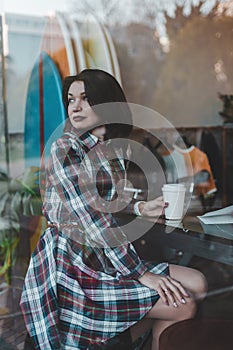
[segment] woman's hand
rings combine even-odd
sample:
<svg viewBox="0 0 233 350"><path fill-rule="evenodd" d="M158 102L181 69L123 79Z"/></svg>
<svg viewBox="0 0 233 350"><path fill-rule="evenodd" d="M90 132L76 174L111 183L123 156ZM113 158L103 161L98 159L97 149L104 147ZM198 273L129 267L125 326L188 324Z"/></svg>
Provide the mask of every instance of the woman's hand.
<svg viewBox="0 0 233 350"><path fill-rule="evenodd" d="M157 217L163 215L164 213L164 209L166 206L166 204L165 204L162 196L160 196L155 199L145 202L140 203L139 206L139 210L143 216Z"/></svg>
<svg viewBox="0 0 233 350"><path fill-rule="evenodd" d="M156 290L164 303L170 306L177 307L178 307L180 303L184 304L186 303L186 299L185 298L189 297L189 295L185 288L184 288L180 282L168 276L165 276L154 274L150 272L146 272L143 276L139 278L140 283L152 289Z"/></svg>

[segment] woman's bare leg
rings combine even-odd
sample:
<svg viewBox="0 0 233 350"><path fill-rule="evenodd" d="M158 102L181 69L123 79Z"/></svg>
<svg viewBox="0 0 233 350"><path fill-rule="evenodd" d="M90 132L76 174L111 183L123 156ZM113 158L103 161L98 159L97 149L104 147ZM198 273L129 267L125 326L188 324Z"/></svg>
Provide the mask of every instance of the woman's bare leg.
<svg viewBox="0 0 233 350"><path fill-rule="evenodd" d="M164 304L160 298L155 305L150 311L145 318L138 322L138 323L131 327L131 333L132 341L135 341L139 336L143 334L148 330L152 328L153 339L152 348L154 350L160 349L158 347L159 337L163 330L174 323L183 320L192 318L195 316L196 306L194 299L190 296L186 304L179 304L177 308L170 306Z"/></svg>
<svg viewBox="0 0 233 350"><path fill-rule="evenodd" d="M152 316L157 319L153 325L153 341L152 350L159 350L159 338L162 331L170 325L175 323L186 319L190 319L194 317L196 312L196 303L204 298L206 294L207 290L207 283L206 279L202 273L194 269L186 267L175 265L169 265L170 276L180 282L190 294L190 298L186 298L186 304L179 303L177 300L178 308L173 308L164 304L159 300L149 313L148 317Z"/></svg>
<svg viewBox="0 0 233 350"><path fill-rule="evenodd" d="M207 289L207 283L205 278L203 274L196 270L190 268L174 265L169 265L170 272L170 276L180 282L186 289L189 293L190 297L186 298L186 303L184 304L178 301L177 300L178 307L168 306L162 302L161 297L147 315L145 319L141 320L138 324L132 327L131 330L132 339L135 340L139 335L144 333L148 329L152 326L153 332L153 337L152 350L159 350L159 339L160 335L164 329L171 325L175 323L186 319L190 319L194 317L196 312L196 302L203 299L206 293Z"/></svg>
<svg viewBox="0 0 233 350"><path fill-rule="evenodd" d="M132 326L130 330L131 332L131 337L133 342L135 341L142 335L147 331L153 328L153 325L155 321L154 319L147 318L143 318L142 320L138 322L133 326Z"/></svg>

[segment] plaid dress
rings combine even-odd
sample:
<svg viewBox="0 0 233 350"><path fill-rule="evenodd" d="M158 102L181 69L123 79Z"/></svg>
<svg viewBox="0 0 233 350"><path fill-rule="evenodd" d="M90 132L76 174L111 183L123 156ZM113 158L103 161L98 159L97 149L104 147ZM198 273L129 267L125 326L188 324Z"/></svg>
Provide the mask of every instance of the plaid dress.
<svg viewBox="0 0 233 350"><path fill-rule="evenodd" d="M137 254L132 244L128 241L123 229L117 225L112 213L122 209L122 200L116 196L116 183L125 176L124 163L119 153L112 149L110 145L100 144L97 138L88 133L78 137L72 130L67 132L52 145L50 158L47 165L46 182L44 197L44 213L51 226L45 231L32 255L26 276L20 304L25 319L26 327L36 349L46 350L87 349L90 344L100 344L124 331L143 318L152 307L159 297L156 291L141 284L138 280L147 270L158 274L168 274L168 263L163 263L155 265L142 261ZM127 210L131 210L131 205L127 205Z"/></svg>

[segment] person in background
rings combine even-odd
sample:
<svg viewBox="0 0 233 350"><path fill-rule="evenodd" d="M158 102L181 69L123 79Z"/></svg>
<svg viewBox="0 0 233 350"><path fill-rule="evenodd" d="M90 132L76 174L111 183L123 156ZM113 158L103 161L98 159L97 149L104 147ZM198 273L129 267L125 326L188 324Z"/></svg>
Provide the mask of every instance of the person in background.
<svg viewBox="0 0 233 350"><path fill-rule="evenodd" d="M204 152L194 145L188 142L187 138L184 135L182 138L182 142L178 139L174 145L173 143L174 151L183 156L186 167L187 176L193 173L194 178L195 190L195 195L198 197L202 196L207 197L217 192L217 189L213 175L209 162L207 155ZM188 156L191 161L192 169L188 168L186 159ZM186 148L183 148L185 144Z"/></svg>
<svg viewBox="0 0 233 350"><path fill-rule="evenodd" d="M117 343L120 349L132 349L135 341L148 329L152 329L153 335L152 350L159 350L159 336L164 329L176 322L194 317L198 301L204 298L207 288L206 280L202 273L194 269L161 262L153 263L141 260L132 244L128 239L123 227L118 225L113 213L124 210L139 215L154 217L162 216L165 205L161 197L148 201L139 202L135 201L125 202L123 187L125 173L124 158L128 148L122 141L116 146L116 138L127 139L132 129L132 116L123 91L114 77L108 73L98 69L87 69L74 76L66 77L63 84L63 98L68 117L63 135L51 146L51 154L46 167L46 176L43 211L48 221L48 227L42 236L31 258L25 280L20 303L32 347L36 349L100 349Z"/></svg>

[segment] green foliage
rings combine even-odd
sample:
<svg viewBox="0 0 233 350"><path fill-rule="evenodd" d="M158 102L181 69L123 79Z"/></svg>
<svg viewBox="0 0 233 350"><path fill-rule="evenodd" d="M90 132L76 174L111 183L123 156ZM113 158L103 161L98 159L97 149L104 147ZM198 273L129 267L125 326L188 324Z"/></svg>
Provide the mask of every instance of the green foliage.
<svg viewBox="0 0 233 350"><path fill-rule="evenodd" d="M0 270L0 274L5 276L7 283L10 283L11 271L12 266L15 264L17 258L16 253L17 248L20 238L19 234L20 230L20 223L22 216L41 215L41 208L42 204L39 192L39 169L35 167L31 167L24 172L22 176L16 179L10 178L5 173L0 173L0 264L1 262Z"/></svg>

